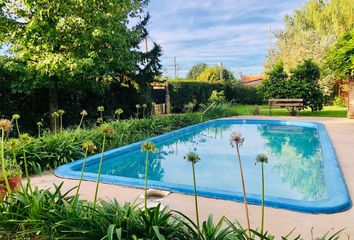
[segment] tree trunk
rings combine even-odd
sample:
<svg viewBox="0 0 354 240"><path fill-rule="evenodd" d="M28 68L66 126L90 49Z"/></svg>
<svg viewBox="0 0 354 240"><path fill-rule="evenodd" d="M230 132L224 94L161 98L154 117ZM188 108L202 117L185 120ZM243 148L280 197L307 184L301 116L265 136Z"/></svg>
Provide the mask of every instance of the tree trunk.
<svg viewBox="0 0 354 240"><path fill-rule="evenodd" d="M56 79L53 79L51 86L49 88L49 112L50 114L58 110L58 90L57 83ZM55 124L54 123L54 118L50 118L50 128L53 132ZM58 124L55 125L58 126Z"/></svg>
<svg viewBox="0 0 354 240"><path fill-rule="evenodd" d="M349 78L348 85L348 112L347 117L351 119L354 119L354 76L352 76Z"/></svg>

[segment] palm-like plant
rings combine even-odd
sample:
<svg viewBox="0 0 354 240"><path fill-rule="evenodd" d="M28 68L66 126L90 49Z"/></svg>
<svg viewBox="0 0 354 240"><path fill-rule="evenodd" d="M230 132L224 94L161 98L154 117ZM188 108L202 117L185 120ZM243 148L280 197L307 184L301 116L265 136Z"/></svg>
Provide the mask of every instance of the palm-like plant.
<svg viewBox="0 0 354 240"><path fill-rule="evenodd" d="M246 216L248 231L249 237L250 235L250 223L248 207L247 202L246 190L244 176L243 172L242 163L240 155L240 148L242 145L244 141L244 139L241 135L240 133L233 133L230 138L230 142L232 147L236 147L237 153L237 157L239 164L240 173L242 185L243 194Z"/></svg>
<svg viewBox="0 0 354 240"><path fill-rule="evenodd" d="M198 232L198 239L200 239L200 231L199 214L197 196L196 184L195 169L195 164L201 160L197 153L193 152L189 152L184 158L185 159L192 164L193 183L194 185L194 195L195 205L196 217Z"/></svg>
<svg viewBox="0 0 354 240"><path fill-rule="evenodd" d="M65 112L63 109L59 109L57 112L59 116L60 128L60 133L64 132L63 131L63 116Z"/></svg>
<svg viewBox="0 0 354 240"><path fill-rule="evenodd" d="M101 152L101 156L99 164L97 181L95 193L94 198L93 206L95 209L96 205L96 204L98 192L99 187L102 164L104 156L105 146L107 137L111 136L113 133L113 128L108 124L104 124L100 126L101 133L103 134L103 139Z"/></svg>
<svg viewBox="0 0 354 240"><path fill-rule="evenodd" d="M1 137L1 159L2 171L6 187L8 193L10 194L12 193L10 185L8 180L6 168L7 164L7 162L5 158L4 148L5 142L5 132L9 133L10 132L12 128L12 124L10 120L6 119L0 119Z"/></svg>
<svg viewBox="0 0 354 240"><path fill-rule="evenodd" d="M263 236L264 228L264 199L265 191L264 187L265 183L264 172L264 163L268 163L268 157L264 154L259 154L256 158L256 160L255 164L260 163L261 163L262 181L262 211L261 218L262 216L261 225L261 233Z"/></svg>
<svg viewBox="0 0 354 240"><path fill-rule="evenodd" d="M154 143L150 142L144 142L141 146L141 148L142 152L146 152L145 165L145 176L144 193L144 205L146 212L147 210L147 190L148 176L149 158L149 153L155 153L156 151L156 147Z"/></svg>
<svg viewBox="0 0 354 240"><path fill-rule="evenodd" d="M19 127L18 120L19 118L20 120L20 115L18 114L13 114L12 117L12 121L15 121L15 123L17 131L18 136L22 135L20 133Z"/></svg>

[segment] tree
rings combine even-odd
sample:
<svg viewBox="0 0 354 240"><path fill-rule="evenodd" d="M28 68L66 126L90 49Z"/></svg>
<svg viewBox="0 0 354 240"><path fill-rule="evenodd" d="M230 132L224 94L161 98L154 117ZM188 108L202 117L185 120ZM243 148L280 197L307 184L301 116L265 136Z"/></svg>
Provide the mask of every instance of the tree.
<svg viewBox="0 0 354 240"><path fill-rule="evenodd" d="M288 77L284 70L284 66L283 63L278 63L273 66L273 68L267 73L268 77L268 78L263 81L261 87L260 87L262 92L263 92L265 99L267 100L271 98L286 98L289 94L287 85L287 81Z"/></svg>
<svg viewBox="0 0 354 240"><path fill-rule="evenodd" d="M271 71L268 72L268 78L262 84L261 89L266 99L273 98L302 98L304 101L304 107L310 107L312 111L317 111L322 109L324 100L322 92L318 83L320 76L320 68L314 62L310 60L306 60L301 64L300 64L295 68L290 70L290 76L287 75L284 70L283 64L276 64Z"/></svg>
<svg viewBox="0 0 354 240"><path fill-rule="evenodd" d="M348 118L354 118L354 78L353 80L354 74L354 27L351 31L343 35L333 48L327 52L325 60L327 66L335 72L344 79L348 79L348 94L349 98L348 109Z"/></svg>
<svg viewBox="0 0 354 240"><path fill-rule="evenodd" d="M291 98L304 98L304 107L310 107L312 111L322 110L324 101L323 94L318 83L320 76L320 70L319 66L315 64L312 60L305 60L303 64L298 65L296 68L291 70L291 76L288 82L288 87Z"/></svg>
<svg viewBox="0 0 354 240"><path fill-rule="evenodd" d="M214 82L230 82L235 80L235 78L232 72L228 70L223 67L221 68L217 66L213 67L207 67L197 78L197 80L203 81Z"/></svg>
<svg viewBox="0 0 354 240"><path fill-rule="evenodd" d="M6 64L6 68L13 73L26 68L26 73L12 84L12 90L19 92L31 92L37 88L48 88L49 104L49 112L58 110L58 90L72 91L96 88L99 85L108 85L113 82L132 86L152 81L152 76L159 74L160 66L158 58L161 53L160 47L155 44L151 51L146 54L141 51L138 46L147 35L146 26L150 17L143 12L149 1L145 0L132 1L128 0L116 1L94 0L81 1L77 0L3 0L0 4L2 11L0 17L0 43L10 46L9 60Z"/></svg>
<svg viewBox="0 0 354 240"><path fill-rule="evenodd" d="M188 71L187 75L187 79L195 80L208 66L207 64L203 63L199 63L195 65Z"/></svg>
<svg viewBox="0 0 354 240"><path fill-rule="evenodd" d="M332 95L334 86L338 77L333 72L328 70L324 65L323 59L326 53L336 42L341 35L353 28L354 24L353 11L354 13L354 1L350 0L331 0L327 1L319 0L310 0L302 7L296 10L292 16L286 16L285 23L285 30L275 34L277 38L276 48L269 52L265 67L267 70L271 69L273 64L280 61L284 62L284 70L288 72L307 59L312 59L315 63L319 65L322 71L322 75L319 83L322 89L327 96Z"/></svg>

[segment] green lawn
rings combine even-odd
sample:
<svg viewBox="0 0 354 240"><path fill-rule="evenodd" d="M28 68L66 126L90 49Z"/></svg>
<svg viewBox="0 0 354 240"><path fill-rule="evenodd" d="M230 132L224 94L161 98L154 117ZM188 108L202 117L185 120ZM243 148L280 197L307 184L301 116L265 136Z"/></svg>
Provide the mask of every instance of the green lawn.
<svg viewBox="0 0 354 240"><path fill-rule="evenodd" d="M347 107L329 106L324 106L323 110L315 112L311 112L311 110L309 109L302 110L300 113L300 116L306 116L327 117L346 117L347 113ZM233 105L232 107L232 111L234 111L236 115L252 115L252 113L256 106L254 105ZM272 108L272 115L275 116L288 116L290 115L287 109L276 108ZM269 110L267 105L262 105L258 106L260 109L260 115L265 116L269 116Z"/></svg>

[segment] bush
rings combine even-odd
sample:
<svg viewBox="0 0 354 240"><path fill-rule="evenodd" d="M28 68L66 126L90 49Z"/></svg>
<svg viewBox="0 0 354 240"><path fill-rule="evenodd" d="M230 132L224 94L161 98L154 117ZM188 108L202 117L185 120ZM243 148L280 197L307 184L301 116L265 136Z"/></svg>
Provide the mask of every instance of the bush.
<svg viewBox="0 0 354 240"><path fill-rule="evenodd" d="M198 104L202 103L204 104L208 103L209 98L213 90L222 91L224 86L220 83L214 83L202 81L180 80L176 81L169 81L169 90L171 99L171 103L173 111L177 113L182 112L185 105L191 102L195 99Z"/></svg>
<svg viewBox="0 0 354 240"><path fill-rule="evenodd" d="M7 156L11 157L15 155L19 163L23 162L23 146L26 151L27 160L30 173L40 173L45 170L50 170L83 157L82 143L88 140L92 140L98 147L99 152L102 141L102 135L98 128L95 127L91 129L71 129L65 130L61 133L54 134L50 132L46 132L41 138L31 138L26 143L10 147L11 141L6 142ZM143 119L132 119L120 121L113 121L108 123L113 127L114 131L113 135L107 140L106 150L117 148L177 129L198 123L202 121L201 113L176 114ZM226 106L218 106L211 109L203 116L203 120L208 120L214 118L224 117L234 115L232 111Z"/></svg>
<svg viewBox="0 0 354 240"><path fill-rule="evenodd" d="M333 105L336 106L342 107L346 107L347 105L346 101L341 97L337 96L337 98L336 96L333 102Z"/></svg>
<svg viewBox="0 0 354 240"><path fill-rule="evenodd" d="M0 201L0 238L5 240L18 239L107 239L115 240L126 239L144 239L161 240L166 239L183 240L198 239L205 240L218 239L222 240L233 239L247 240L266 239L274 239L271 234L267 232L263 234L256 230L251 229L251 236L248 238L247 231L240 224L232 222L223 217L215 224L211 215L202 225L199 232L194 221L181 213L167 209L162 209L160 205L156 207L146 209L141 209L135 205L128 203L121 205L116 200L110 201L100 201L94 209L92 202L79 200L72 196L70 191L62 193L62 184L54 187L53 191L41 190L37 188L25 187L20 191L9 196L6 201ZM341 230L332 235L328 233L324 236L316 239L340 239ZM292 235L293 230L286 236L280 238L284 240L300 239L300 236Z"/></svg>
<svg viewBox="0 0 354 240"><path fill-rule="evenodd" d="M304 99L304 108L309 107L313 111L317 111L323 109L324 99L323 94L318 83L320 76L320 70L318 66L310 60L305 60L304 63L299 65L294 69L290 70L290 77L285 72L282 64L276 64L273 68L268 74L268 78L262 84L261 89L267 101L270 98L300 98Z"/></svg>
<svg viewBox="0 0 354 240"><path fill-rule="evenodd" d="M247 86L242 86L238 83L234 84L230 84L212 83L203 81L181 80L175 80L169 82L169 87L171 99L171 103L173 111L177 113L182 112L184 107L195 100L200 106L200 104L204 105L209 103L209 99L213 91L224 91L226 101L232 101L233 103L244 104L262 104L263 100L262 92L258 91L256 88Z"/></svg>
<svg viewBox="0 0 354 240"><path fill-rule="evenodd" d="M213 90L211 95L209 99L209 102L212 103L220 104L225 102L225 98L224 91L222 91L218 92L217 90Z"/></svg>

